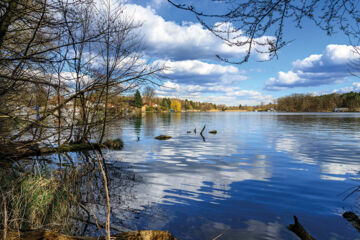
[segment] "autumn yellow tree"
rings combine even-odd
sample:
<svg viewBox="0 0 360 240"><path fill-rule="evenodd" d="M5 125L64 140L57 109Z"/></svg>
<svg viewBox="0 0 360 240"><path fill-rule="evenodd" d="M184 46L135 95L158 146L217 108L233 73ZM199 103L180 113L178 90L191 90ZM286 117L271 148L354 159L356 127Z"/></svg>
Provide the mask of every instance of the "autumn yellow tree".
<svg viewBox="0 0 360 240"><path fill-rule="evenodd" d="M176 100L171 100L171 109L172 109L176 112L180 112L181 110L181 105L180 101Z"/></svg>

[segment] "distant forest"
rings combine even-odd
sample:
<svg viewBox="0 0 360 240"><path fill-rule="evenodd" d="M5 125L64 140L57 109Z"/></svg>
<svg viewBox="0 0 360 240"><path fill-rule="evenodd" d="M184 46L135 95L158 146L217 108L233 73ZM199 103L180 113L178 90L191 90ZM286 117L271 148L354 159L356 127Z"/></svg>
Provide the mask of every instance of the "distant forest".
<svg viewBox="0 0 360 240"><path fill-rule="evenodd" d="M160 110L165 111L174 107L170 106L172 102L178 102L180 106L178 110L187 110L208 111L212 110L229 111L233 110L248 111L268 111L291 112L332 112L336 110L338 111L355 112L360 112L360 92L350 92L342 94L336 93L317 96L309 94L294 94L276 99L273 103L263 104L255 106L240 105L236 106L217 105L212 103L208 103L196 102L174 98L171 99L167 98L153 98L150 100L144 101L144 104L151 105L146 110L155 111ZM122 97L128 99L124 101L132 102L132 97ZM150 101L153 104L149 104Z"/></svg>
<svg viewBox="0 0 360 240"><path fill-rule="evenodd" d="M276 104L276 111L295 112L331 112L335 110L335 108L343 108L339 111L360 111L360 93L354 92L348 92L350 93L338 94L336 93L323 95L319 96L315 96L307 94L295 94L277 99Z"/></svg>
<svg viewBox="0 0 360 240"><path fill-rule="evenodd" d="M264 104L266 103L255 106L242 105L234 106L227 106L223 104L217 104L205 102L200 102L175 98L147 97L143 96L141 106L136 106L138 107L145 106L146 111L152 111L156 112L161 111L168 111L171 109L175 109L175 111L251 111L268 111L291 112L334 112L335 110L349 112L360 112L360 92L350 92L348 93L340 94L336 93L317 96L309 94L294 94L276 99L273 103ZM134 96L114 96L109 98L109 102L112 110L121 111L126 108L131 109L135 108L134 100Z"/></svg>

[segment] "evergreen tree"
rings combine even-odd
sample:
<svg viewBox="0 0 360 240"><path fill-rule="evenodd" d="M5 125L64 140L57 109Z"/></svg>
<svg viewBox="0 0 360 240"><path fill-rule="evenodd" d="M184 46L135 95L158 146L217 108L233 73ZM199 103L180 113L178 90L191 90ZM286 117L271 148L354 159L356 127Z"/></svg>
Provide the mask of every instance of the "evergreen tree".
<svg viewBox="0 0 360 240"><path fill-rule="evenodd" d="M143 103L141 95L139 91L140 90L137 90L134 96L134 106L140 108L143 106Z"/></svg>
<svg viewBox="0 0 360 240"><path fill-rule="evenodd" d="M163 98L161 104L161 106L165 108L165 109L169 109L170 107L166 98Z"/></svg>
<svg viewBox="0 0 360 240"><path fill-rule="evenodd" d="M167 102L169 110L171 107L171 99L169 98L167 98Z"/></svg>

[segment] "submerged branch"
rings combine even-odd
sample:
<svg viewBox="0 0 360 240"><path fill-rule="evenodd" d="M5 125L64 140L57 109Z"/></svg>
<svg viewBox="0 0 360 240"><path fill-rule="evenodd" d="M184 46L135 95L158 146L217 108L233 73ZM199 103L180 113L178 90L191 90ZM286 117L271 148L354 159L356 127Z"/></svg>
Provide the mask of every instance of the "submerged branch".
<svg viewBox="0 0 360 240"><path fill-rule="evenodd" d="M205 136L204 138L203 133L206 127L206 126L205 124L203 128L200 133L200 134L204 142L206 141Z"/></svg>
<svg viewBox="0 0 360 240"><path fill-rule="evenodd" d="M359 233L360 231L360 220L358 216L355 213L348 211L344 213L343 214L342 216L356 229Z"/></svg>
<svg viewBox="0 0 360 240"><path fill-rule="evenodd" d="M295 215L294 217L294 224L290 224L288 227L288 229L294 233L302 240L315 240L305 229L298 221L297 217Z"/></svg>

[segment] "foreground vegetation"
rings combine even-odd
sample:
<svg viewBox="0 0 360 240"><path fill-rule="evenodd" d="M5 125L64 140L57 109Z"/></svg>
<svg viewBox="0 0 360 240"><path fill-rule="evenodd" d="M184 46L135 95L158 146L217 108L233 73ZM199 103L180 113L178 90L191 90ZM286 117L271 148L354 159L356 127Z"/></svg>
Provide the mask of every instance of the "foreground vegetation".
<svg viewBox="0 0 360 240"><path fill-rule="evenodd" d="M106 236L106 210L108 206L104 197L104 187L102 179L101 167L98 167L96 154L80 153L76 157L78 163L70 166L71 161L65 159L66 154L62 154L62 161L46 159L46 162L40 161L38 167L33 164L34 160L30 161L18 161L16 165L1 165L0 172L0 185L1 203L0 218L1 236L5 239L37 239L41 238L50 239L98 239L98 237L78 237L82 236ZM111 224L112 239L161 239L168 240L175 239L171 234L161 231L139 231L124 233L130 230L125 226L118 226ZM127 186L125 182L112 183L111 179L107 184L117 188L121 186L126 192ZM61 164L54 168L49 168L50 162ZM112 202L116 202L116 198L111 192ZM107 173L113 176L112 172L108 169ZM125 178L129 177L125 171Z"/></svg>
<svg viewBox="0 0 360 240"><path fill-rule="evenodd" d="M157 74L162 71L163 66L143 62L141 37L138 33L139 23L134 22L122 5L113 1L103 1L101 5L92 0L59 1L55 0L5 0L0 3L0 180L0 228L5 239L7 232L22 232L30 230L49 229L72 235L103 235L110 240L112 226L109 182L107 164L100 147L104 146L117 148L122 145L122 141L107 141L108 122L123 116L124 112L112 107L112 102L116 97L141 86L158 81ZM29 150L34 150L34 154L44 149L54 154L47 156L33 157ZM95 149L88 152L90 146ZM66 151L75 151L78 153L70 153Z"/></svg>
<svg viewBox="0 0 360 240"><path fill-rule="evenodd" d="M280 111L332 111L333 107L349 108L352 112L358 109L359 95L323 97L302 96L298 95L280 99L273 105L254 107L241 106L235 107L168 98L155 98L150 88L146 90L144 102L129 96L133 90L158 81L158 75L165 67L143 62L141 37L136 33L140 24L133 21L123 8L111 1L104 1L99 6L92 0L59 1L55 0L3 0L0 4L0 137L0 226L4 238L13 231L20 233L30 230L49 229L67 234L90 235L105 235L108 240L112 231L121 231L112 222L110 198L112 193L108 186L112 183L101 146L120 148L122 141L107 142L108 123L144 106L147 111L162 111L259 110L276 109ZM17 159L20 152L35 146L54 154L49 157L32 158L33 153L25 155L30 159ZM91 152L82 150L88 150L89 145L93 148Z"/></svg>

